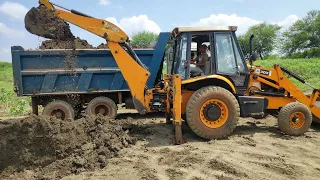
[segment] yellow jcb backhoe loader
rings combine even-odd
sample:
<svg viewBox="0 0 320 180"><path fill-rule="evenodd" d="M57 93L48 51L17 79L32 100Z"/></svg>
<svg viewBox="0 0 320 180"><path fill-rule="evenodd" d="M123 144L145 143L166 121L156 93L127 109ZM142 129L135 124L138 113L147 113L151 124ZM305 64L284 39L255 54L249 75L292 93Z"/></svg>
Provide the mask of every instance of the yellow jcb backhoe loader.
<svg viewBox="0 0 320 180"><path fill-rule="evenodd" d="M236 127L240 117L263 117L267 114L278 116L279 128L284 132L290 135L301 135L307 131L312 121L312 115L316 118L320 118L320 110L315 106L315 102L318 98L320 92L316 88L309 98L305 95L286 77L284 73L306 83L303 79L286 69L278 65L271 69L252 66L252 63L257 57L251 52L250 65L247 64L235 34L237 27L233 26L199 27L177 27L172 31L171 40L174 41L172 55L167 64L170 73L166 74L163 81L151 89L146 88L146 82L151 74L135 53L129 43L128 35L114 24L105 20L95 18L74 10L69 10L46 0L40 0L38 8L33 8L26 14L26 28L31 33L46 37L58 37L38 31L44 29L41 24L37 23L37 17L40 13L39 8L45 8L51 11L63 20L73 24L105 39L115 60L129 87L133 98L134 105L137 111L142 114L161 110L165 111L167 122L172 122L175 126L174 144L184 143L182 136L181 126L184 119L195 134L206 139L218 139L228 136ZM190 51L195 51L196 58L192 59ZM249 43L252 44L252 37Z"/></svg>

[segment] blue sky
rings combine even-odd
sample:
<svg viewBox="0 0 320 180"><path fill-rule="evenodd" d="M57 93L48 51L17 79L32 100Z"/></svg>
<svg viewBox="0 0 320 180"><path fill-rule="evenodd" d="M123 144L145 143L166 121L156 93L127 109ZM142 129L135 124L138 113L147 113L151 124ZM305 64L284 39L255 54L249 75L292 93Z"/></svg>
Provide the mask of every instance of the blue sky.
<svg viewBox="0 0 320 180"><path fill-rule="evenodd" d="M305 16L307 12L320 6L320 0L255 0L207 0L195 1L188 0L180 1L164 0L160 1L142 0L70 0L66 1L62 0L53 0L51 1L68 8L77 10L101 19L106 19L118 25L131 36L133 34L143 30L148 30L158 33L161 31L170 31L176 26L203 26L226 25L237 25L239 29L238 33L244 33L249 26L265 21L278 24L284 27L288 27L297 20ZM0 0L0 61L6 61L11 62L11 54L10 50L11 46L21 46L26 49L34 48L38 47L43 39L29 33L25 30L23 21L25 13L32 7L38 5L38 0ZM77 27L72 26L72 30L74 34L82 39L86 39L87 41L95 46L105 41Z"/></svg>

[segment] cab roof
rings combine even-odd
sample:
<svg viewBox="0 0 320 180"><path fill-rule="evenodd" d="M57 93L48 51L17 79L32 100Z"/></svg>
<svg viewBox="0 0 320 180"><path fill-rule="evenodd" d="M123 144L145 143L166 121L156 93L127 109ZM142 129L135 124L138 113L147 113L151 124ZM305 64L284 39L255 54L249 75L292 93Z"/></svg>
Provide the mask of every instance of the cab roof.
<svg viewBox="0 0 320 180"><path fill-rule="evenodd" d="M172 32L173 37L174 36L178 36L177 35L183 32L198 32L215 31L237 31L237 26L207 26L203 27L201 26L197 26L191 27L193 26L189 26L185 27L175 27Z"/></svg>

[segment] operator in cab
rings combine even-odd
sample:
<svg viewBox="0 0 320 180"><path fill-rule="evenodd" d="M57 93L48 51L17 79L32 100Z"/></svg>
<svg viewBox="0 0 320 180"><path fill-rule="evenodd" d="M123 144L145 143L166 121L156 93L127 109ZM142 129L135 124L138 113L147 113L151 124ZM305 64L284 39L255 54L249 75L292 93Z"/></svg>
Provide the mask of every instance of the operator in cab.
<svg viewBox="0 0 320 180"><path fill-rule="evenodd" d="M190 72L194 74L195 75L204 75L206 69L205 67L209 59L209 57L207 53L207 46L204 44L202 44L199 49L200 53L196 58L192 58L192 60L190 62Z"/></svg>

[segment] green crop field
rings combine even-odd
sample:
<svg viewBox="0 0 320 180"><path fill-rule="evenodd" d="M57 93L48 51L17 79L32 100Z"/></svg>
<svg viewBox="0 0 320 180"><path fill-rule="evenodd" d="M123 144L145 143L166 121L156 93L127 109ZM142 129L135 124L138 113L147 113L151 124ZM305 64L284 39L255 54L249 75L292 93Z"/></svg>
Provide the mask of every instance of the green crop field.
<svg viewBox="0 0 320 180"><path fill-rule="evenodd" d="M21 98L17 97L13 90L13 82L12 67L12 63L0 62L0 117L9 116L18 116L26 114L30 112L30 108L29 101L30 103L30 98L26 97Z"/></svg>
<svg viewBox="0 0 320 180"><path fill-rule="evenodd" d="M13 82L12 67L11 63L0 62L0 116L17 116L26 114L30 112L30 97L25 97L21 98L17 97L13 90ZM320 59L280 59L274 60L269 59L267 60L259 60L253 64L265 67L269 67L271 68L273 64L279 64L284 67L292 71L305 79L311 84L317 87L320 87L320 72L318 68L320 67ZM305 91L309 91L310 89L309 87L299 82L292 78L290 78L301 90Z"/></svg>

